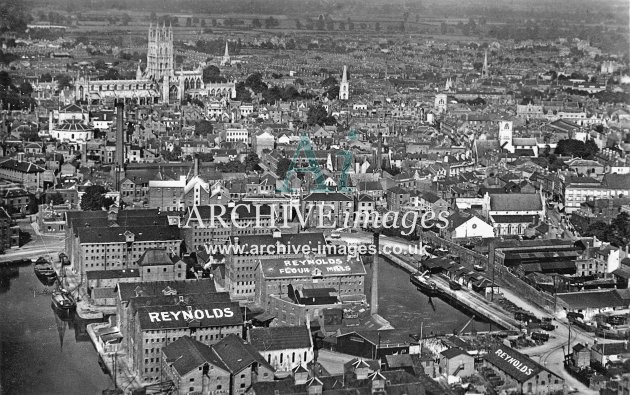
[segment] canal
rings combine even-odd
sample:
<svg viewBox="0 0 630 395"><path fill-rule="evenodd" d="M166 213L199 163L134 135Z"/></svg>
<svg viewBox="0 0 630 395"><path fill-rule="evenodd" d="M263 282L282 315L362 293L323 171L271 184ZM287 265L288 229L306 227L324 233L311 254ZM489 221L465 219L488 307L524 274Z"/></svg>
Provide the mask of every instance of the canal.
<svg viewBox="0 0 630 395"><path fill-rule="evenodd" d="M469 314L454 307L437 297L429 297L417 290L415 286L410 282L408 273L402 269L390 263L381 256L379 271L379 314L388 321L395 329L406 329L411 333L420 334L421 326L423 327L423 337L440 334L453 334L454 331L459 332L471 318ZM465 332L478 331L488 331L492 324L475 319L466 327ZM366 263L366 292L369 301L371 282L371 265ZM493 329L497 329L496 324Z"/></svg>
<svg viewBox="0 0 630 395"><path fill-rule="evenodd" d="M0 394L101 394L103 390L113 386L109 377L103 373L98 362L98 355L85 330L87 322L71 315L57 314L51 304L51 287L44 286L34 274L32 265L19 267L0 267Z"/></svg>

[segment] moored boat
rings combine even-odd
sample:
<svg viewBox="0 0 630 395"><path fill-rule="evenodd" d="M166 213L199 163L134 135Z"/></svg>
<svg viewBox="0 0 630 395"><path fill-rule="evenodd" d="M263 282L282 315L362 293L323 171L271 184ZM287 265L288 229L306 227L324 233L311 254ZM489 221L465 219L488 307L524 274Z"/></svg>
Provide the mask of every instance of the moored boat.
<svg viewBox="0 0 630 395"><path fill-rule="evenodd" d="M52 265L49 261L42 257L40 257L35 263L34 267L34 271L37 276L42 279L53 281L57 278L57 274L54 269Z"/></svg>
<svg viewBox="0 0 630 395"><path fill-rule="evenodd" d="M428 295L431 296L437 295L439 291L437 286L434 281L432 281L420 274L413 274L410 276L410 280L419 290Z"/></svg>
<svg viewBox="0 0 630 395"><path fill-rule="evenodd" d="M55 290L52 294L52 301L55 307L61 310L68 310L76 308L76 303L74 299L70 293L62 289L59 290Z"/></svg>
<svg viewBox="0 0 630 395"><path fill-rule="evenodd" d="M449 283L449 287L453 290L460 290L462 288L460 283L454 280L450 280Z"/></svg>

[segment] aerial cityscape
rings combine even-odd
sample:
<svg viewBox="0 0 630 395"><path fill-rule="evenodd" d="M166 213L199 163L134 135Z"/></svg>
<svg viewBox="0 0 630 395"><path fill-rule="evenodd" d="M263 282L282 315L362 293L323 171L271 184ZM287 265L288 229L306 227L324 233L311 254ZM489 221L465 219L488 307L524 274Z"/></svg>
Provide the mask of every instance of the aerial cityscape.
<svg viewBox="0 0 630 395"><path fill-rule="evenodd" d="M0 0L0 394L134 394L257 395L630 394L630 2L626 0L267 0Z"/></svg>

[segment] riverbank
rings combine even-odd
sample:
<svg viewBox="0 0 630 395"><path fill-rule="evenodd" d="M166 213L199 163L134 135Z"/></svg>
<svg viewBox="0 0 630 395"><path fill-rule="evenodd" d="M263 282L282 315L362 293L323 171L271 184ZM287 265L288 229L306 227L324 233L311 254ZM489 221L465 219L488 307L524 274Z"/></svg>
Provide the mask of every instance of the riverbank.
<svg viewBox="0 0 630 395"><path fill-rule="evenodd" d="M0 272L0 318L0 358L2 362L0 383L5 394L100 394L111 385L111 380L101 369L98 363L98 356L86 333L87 322L72 314L62 314L55 311L51 304L51 296L52 288L44 285L38 280L33 270L33 265L16 267L16 272L7 276Z"/></svg>
<svg viewBox="0 0 630 395"><path fill-rule="evenodd" d="M447 280L439 276L433 276L432 279L439 289L439 297L455 307L465 310L469 313L475 315L480 316L507 330L519 330L519 324L510 313L506 311L499 306L487 300L480 295L464 288L458 291L451 290ZM417 272L416 268L413 264L406 262L404 258L393 255L383 257L391 264L396 265L411 274Z"/></svg>

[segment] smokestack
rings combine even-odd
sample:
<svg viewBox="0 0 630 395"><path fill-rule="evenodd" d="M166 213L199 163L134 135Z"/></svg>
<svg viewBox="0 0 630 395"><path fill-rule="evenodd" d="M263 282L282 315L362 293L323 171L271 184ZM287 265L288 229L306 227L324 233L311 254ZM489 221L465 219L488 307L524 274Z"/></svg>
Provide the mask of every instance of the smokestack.
<svg viewBox="0 0 630 395"><path fill-rule="evenodd" d="M115 162L118 169L122 168L124 161L124 139L123 120L124 104L119 101L116 105L116 113L117 111L116 120L116 135L115 139L116 149Z"/></svg>
<svg viewBox="0 0 630 395"><path fill-rule="evenodd" d="M371 299L370 310L372 315L378 314L378 278L379 254L379 242L380 234L378 230L376 230L373 235L373 243L376 247L375 252L373 256L372 269L372 278Z"/></svg>
<svg viewBox="0 0 630 395"><path fill-rule="evenodd" d="M195 155L194 160L193 176L195 177L199 176L199 161L200 161L199 157Z"/></svg>
<svg viewBox="0 0 630 395"><path fill-rule="evenodd" d="M122 171L124 160L124 137L123 122L124 104L121 102L116 102L116 131L115 144L116 148L115 159L115 180L116 190L119 190L120 176L120 172Z"/></svg>
<svg viewBox="0 0 630 395"><path fill-rule="evenodd" d="M376 167L380 172L382 165L382 145L383 137L381 132L379 132L378 138L377 155L377 159Z"/></svg>
<svg viewBox="0 0 630 395"><path fill-rule="evenodd" d="M82 165L86 166L85 165L87 162L87 142L86 142L81 145L81 159Z"/></svg>

